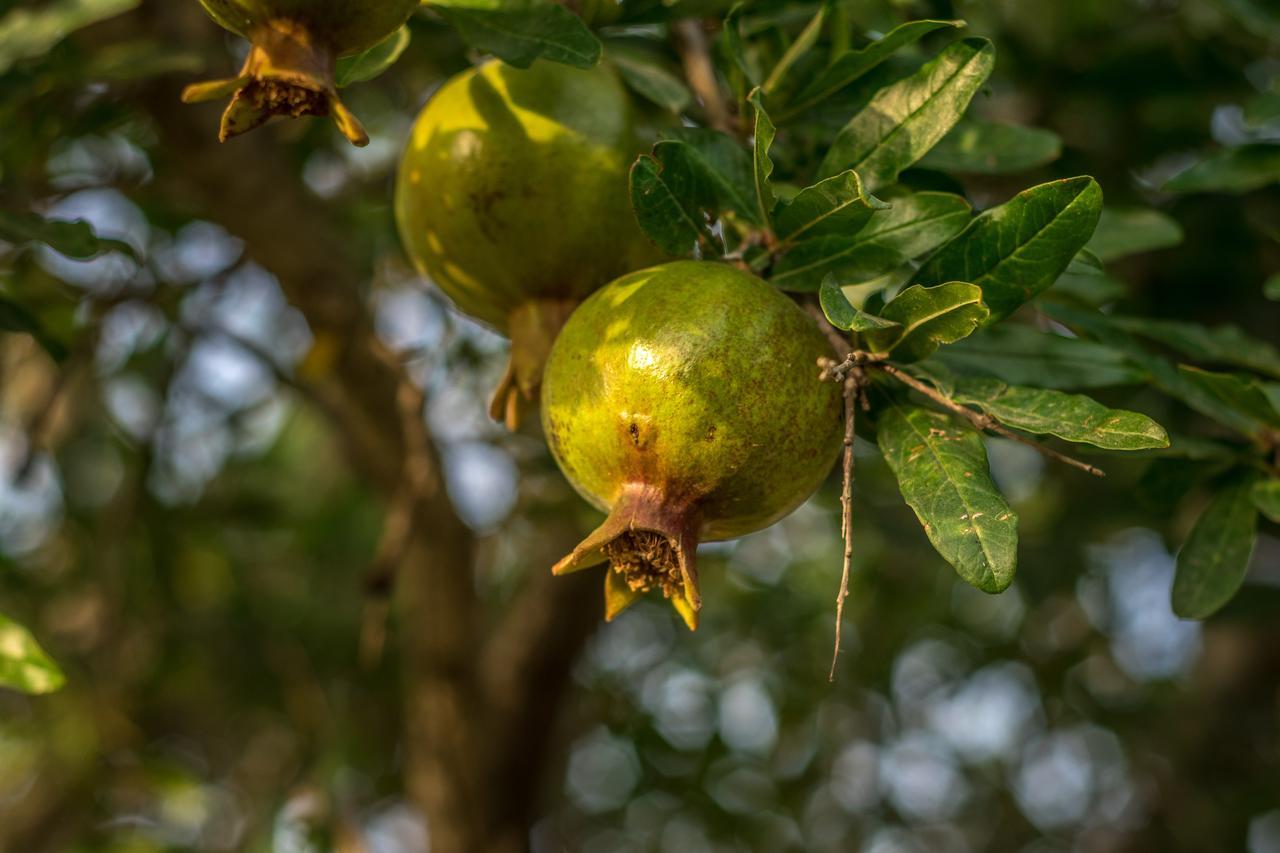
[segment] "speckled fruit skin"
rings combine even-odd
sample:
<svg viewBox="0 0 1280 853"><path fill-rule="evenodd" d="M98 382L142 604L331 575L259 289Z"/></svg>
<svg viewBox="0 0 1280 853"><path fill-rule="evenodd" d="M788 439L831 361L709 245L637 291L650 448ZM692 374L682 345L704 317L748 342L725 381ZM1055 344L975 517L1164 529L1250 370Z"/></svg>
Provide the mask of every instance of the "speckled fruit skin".
<svg viewBox="0 0 1280 853"><path fill-rule="evenodd" d="M404 23L419 4L419 0L200 0L202 6L219 25L249 39L254 28L273 20L286 19L305 26L315 39L329 46L338 57L367 49L388 36Z"/></svg>
<svg viewBox="0 0 1280 853"><path fill-rule="evenodd" d="M817 361L832 352L822 332L792 301L762 280L724 264L681 260L628 275L597 291L578 308L561 332L545 369L541 416L550 448L566 477L589 502L612 516L555 569L560 574L604 561L602 546L621 531L649 529L664 534L691 564L693 539L705 541L729 539L759 530L789 514L815 490L829 472L842 445L842 403L839 384L821 380ZM696 569L686 568L686 608L698 610ZM632 599L610 604L610 616Z"/></svg>
<svg viewBox="0 0 1280 853"><path fill-rule="evenodd" d="M530 299L580 299L611 279L659 259L640 232L630 209L626 190L628 169L642 146L635 133L631 104L615 72L605 65L586 71L540 60L524 71L493 61L452 78L435 94L419 116L401 162L396 191L397 219L403 242L416 265L467 313L505 332L513 308Z"/></svg>

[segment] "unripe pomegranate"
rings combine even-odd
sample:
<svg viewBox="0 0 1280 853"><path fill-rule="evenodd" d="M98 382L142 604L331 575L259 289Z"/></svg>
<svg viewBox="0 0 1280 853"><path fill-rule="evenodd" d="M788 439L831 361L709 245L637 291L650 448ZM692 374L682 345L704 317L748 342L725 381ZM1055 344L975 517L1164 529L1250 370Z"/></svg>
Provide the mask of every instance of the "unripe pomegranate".
<svg viewBox="0 0 1280 853"><path fill-rule="evenodd" d="M606 617L611 619L644 591L658 587L692 629L696 627L700 599L695 553L698 542L735 538L763 528L789 514L813 492L828 473L842 445L842 400L838 384L821 380L817 361L831 352L824 335L792 301L762 280L722 263L680 261L637 272L613 282L587 299L565 324L547 363L542 392L542 419L549 446L566 477L585 498L608 515L607 520L552 569L558 575L606 562Z"/></svg>
<svg viewBox="0 0 1280 853"><path fill-rule="evenodd" d="M490 408L494 417L516 426L521 400L535 400L546 356L561 325L584 296L616 277L662 259L639 231L628 202L627 173L640 147L630 102L613 69L603 65L587 71L540 60L524 71L493 61L454 77L435 93L416 121L398 173L395 208L402 241L419 271L434 281L462 311L509 335L512 342L511 362Z"/></svg>
<svg viewBox="0 0 1280 853"><path fill-rule="evenodd" d="M338 98L334 76L337 59L368 49L396 31L419 5L419 0L199 0L210 16L221 26L248 39L253 45L237 78L192 85L183 92L183 100L189 103L231 96L231 102L222 118L220 139L224 140L258 127L273 116L329 115L352 143L362 146L368 143L367 132Z"/></svg>

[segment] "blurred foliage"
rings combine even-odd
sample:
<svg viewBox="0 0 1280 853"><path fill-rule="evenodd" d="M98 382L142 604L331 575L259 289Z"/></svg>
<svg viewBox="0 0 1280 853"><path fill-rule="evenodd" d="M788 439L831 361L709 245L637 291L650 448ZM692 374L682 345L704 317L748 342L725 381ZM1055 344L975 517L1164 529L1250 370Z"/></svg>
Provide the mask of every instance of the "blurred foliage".
<svg viewBox="0 0 1280 853"><path fill-rule="evenodd" d="M1273 490L1252 479L1276 407L1275 330L1280 329L1276 93L1280 88L1280 12L1261 0L937 0L724 3L581 3L594 35L556 5L556 24L510 46L485 25L496 3L451 2L415 15L395 65L346 95L371 132L369 148L353 150L322 122L279 123L262 130L279 156L271 178L339 223L377 334L422 387L453 503L478 540L474 578L487 610L509 607L555 522L592 523L533 434L507 435L484 418L483 394L501 370L502 340L453 312L409 271L396 243L389 204L390 173L413 116L440 80L476 58L458 33L517 62L551 50L571 59L604 45L659 127L691 103L660 22L678 14L730 15L714 46L740 119L759 128L749 90L765 83L778 139L752 162L790 202L825 156L810 140L833 137L883 86L899 84L958 38L990 40L998 58L962 122L900 179L923 207L961 194L981 211L1051 180L1089 173L1107 193L1102 227L1028 322L981 333L924 362L1003 382L1090 391L1103 404L1144 412L1169 429L1173 448L1102 460L1110 477L1100 482L1000 438L986 441L993 481L1020 519L1020 573L998 597L971 589L933 551L872 443L858 442L854 571L838 680L826 683L840 555L837 476L805 507L769 531L705 549L703 627L690 636L651 601L599 630L576 665L531 837L534 850L1196 851L1280 849L1280 551ZM213 138L217 114L176 103L185 82L231 67L239 46L186 2L0 2L0 407L0 610L40 640L0 627L0 654L15 636L30 662L62 664L66 687L38 699L0 688L0 850L424 849L426 827L405 794L404 684L395 621L383 655L369 654L370 604L359 591L381 535L384 499L348 459L334 420L305 389L332 373L342 345L289 304L276 277L245 249L264 240L193 181L210 154L174 129L182 122ZM1181 622L1171 611L1175 555L1186 540L1197 565L1229 560L1245 589L1208 623ZM1200 526L1206 517L1258 532L1243 557ZM768 219L721 188L699 205ZM864 36L899 32L894 56L867 57ZM672 162L698 149L692 136L661 142ZM844 290L870 317L883 308L865 287ZM833 90L806 89L823 68L841 78ZM941 24L894 30L909 20L965 20L964 30ZM733 238L722 226L687 241ZM965 218L912 258L955 235ZM896 288L913 275L881 270ZM822 36L805 28L822 8Z"/></svg>

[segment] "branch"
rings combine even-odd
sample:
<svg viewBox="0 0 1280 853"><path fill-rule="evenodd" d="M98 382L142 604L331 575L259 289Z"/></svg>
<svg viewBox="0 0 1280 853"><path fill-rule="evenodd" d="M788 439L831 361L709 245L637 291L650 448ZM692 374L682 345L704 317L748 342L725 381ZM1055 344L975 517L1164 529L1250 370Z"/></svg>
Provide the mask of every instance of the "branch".
<svg viewBox="0 0 1280 853"><path fill-rule="evenodd" d="M671 23L671 37L676 50L680 56L689 85L702 104L710 127L737 136L737 128L720 89L715 70L711 60L709 46L700 20L691 18Z"/></svg>
<svg viewBox="0 0 1280 853"><path fill-rule="evenodd" d="M957 403L927 384L917 379L894 365L882 362L871 365L874 369L879 370L899 381L951 412L967 419L977 430L991 432L1033 448L1047 457L1076 468L1097 477L1105 477L1105 472L1094 466L1061 453L1008 429L989 416Z"/></svg>
<svg viewBox="0 0 1280 853"><path fill-rule="evenodd" d="M852 486L854 478L854 447L856 408L855 399L861 395L861 378L852 374L843 379L843 395L845 426L842 468L841 519L841 534L844 544L841 581L836 601L836 611L833 655L829 672L829 682L834 682L841 646L843 613L848 591L853 550L852 543Z"/></svg>

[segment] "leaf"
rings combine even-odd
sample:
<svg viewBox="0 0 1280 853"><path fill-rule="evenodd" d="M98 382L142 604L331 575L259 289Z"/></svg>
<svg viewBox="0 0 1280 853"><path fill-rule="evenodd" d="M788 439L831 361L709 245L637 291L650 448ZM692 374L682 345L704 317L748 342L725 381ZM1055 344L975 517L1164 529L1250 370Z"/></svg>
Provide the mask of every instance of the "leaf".
<svg viewBox="0 0 1280 853"><path fill-rule="evenodd" d="M1280 301L1280 272L1271 275L1264 283L1263 288L1264 296L1268 299L1274 301Z"/></svg>
<svg viewBox="0 0 1280 853"><path fill-rule="evenodd" d="M1222 150L1203 159L1167 180L1160 188L1165 191L1181 193L1204 192L1242 193L1280 181L1280 145L1254 144Z"/></svg>
<svg viewBox="0 0 1280 853"><path fill-rule="evenodd" d="M141 0L52 0L41 7L12 9L0 21L0 74L5 73L19 61L42 55L76 30L129 11L138 6Z"/></svg>
<svg viewBox="0 0 1280 853"><path fill-rule="evenodd" d="M1093 342L1036 330L1027 326L1011 324L988 329L941 351L934 357L952 369L963 373L990 376L1012 384L1029 384L1061 390L1082 389L1137 384L1147 380L1148 374L1128 361L1122 353Z"/></svg>
<svg viewBox="0 0 1280 853"><path fill-rule="evenodd" d="M16 213L0 209L0 240L19 246L34 242L42 243L60 254L75 260L88 260L112 251L122 252L136 261L138 257L132 246L122 241L99 237L89 223L83 220L70 221L46 219L35 213Z"/></svg>
<svg viewBox="0 0 1280 853"><path fill-rule="evenodd" d="M897 196L891 200L892 208L874 211L866 225L853 235L832 235L816 237L798 244L784 255L774 267L771 282L782 289L805 292L817 291L827 274L834 274L838 280L848 283L868 280L896 269L909 260L920 256L943 244L962 230L971 217L971 210L964 198L946 193L927 192Z"/></svg>
<svg viewBox="0 0 1280 853"><path fill-rule="evenodd" d="M951 282L930 288L914 285L903 290L878 313L882 318L899 324L902 328L894 330L874 330L867 333L868 344L878 352L890 352L896 361L918 361L935 352L940 345L953 343L970 335L988 316L979 287L963 282Z"/></svg>
<svg viewBox="0 0 1280 853"><path fill-rule="evenodd" d="M1056 134L1048 130L1004 123L966 120L959 123L928 152L916 165L925 168L959 173L996 175L1027 171L1057 160L1061 156L1062 142Z"/></svg>
<svg viewBox="0 0 1280 853"><path fill-rule="evenodd" d="M50 356L58 361L65 359L68 353L65 346L50 336L41 321L16 302L0 297L0 332L13 332L31 335Z"/></svg>
<svg viewBox="0 0 1280 853"><path fill-rule="evenodd" d="M760 221L766 224L769 220L777 200L769 181L774 168L769 152L776 134L776 130L763 106L761 92L757 89L750 94L749 101L754 108L755 118L753 138L754 166L753 175Z"/></svg>
<svg viewBox="0 0 1280 853"><path fill-rule="evenodd" d="M1257 509L1252 499L1254 485L1251 477L1242 477L1217 493L1196 523L1177 557L1175 577L1172 592L1172 608L1179 617L1191 619L1205 619L1226 604L1235 594L1244 581L1256 536Z"/></svg>
<svg viewBox="0 0 1280 853"><path fill-rule="evenodd" d="M952 395L957 402L974 406L1008 426L1038 435L1052 435L1068 441L1093 445L1107 450L1134 450L1168 447L1169 439L1164 428L1145 415L1129 411L1109 409L1086 396L1039 388L1008 385L998 380L962 377L955 380Z"/></svg>
<svg viewBox="0 0 1280 853"><path fill-rule="evenodd" d="M663 141L654 145L654 155L641 155L632 166L629 183L632 207L641 230L663 251L674 256L691 256L698 246L706 253L718 253L720 242L711 230L707 210L715 205L715 193L691 154L689 145L676 141Z"/></svg>
<svg viewBox="0 0 1280 853"><path fill-rule="evenodd" d="M1079 177L1042 184L1024 191L1002 205L987 210L972 221L964 231L930 258L915 278L918 284L929 285L955 280L968 281L979 286L991 314L987 324L993 324L1006 317L1024 303L1052 285L1091 236L1098 221L1102 203L1102 191L1092 177Z"/></svg>
<svg viewBox="0 0 1280 853"><path fill-rule="evenodd" d="M1264 479L1259 479L1253 488L1252 497L1253 502L1258 511L1271 521L1280 524L1280 477L1271 477Z"/></svg>
<svg viewBox="0 0 1280 853"><path fill-rule="evenodd" d="M1102 212L1099 224L1087 247L1104 263L1130 255L1175 246L1182 242L1183 232L1176 220L1156 210L1141 208L1115 208L1105 207Z"/></svg>
<svg viewBox="0 0 1280 853"><path fill-rule="evenodd" d="M0 687L7 687L29 694L36 695L54 692L64 685L66 678L57 665L38 644L29 632L19 624L0 614Z"/></svg>
<svg viewBox="0 0 1280 853"><path fill-rule="evenodd" d="M692 103L692 95L680 76L671 69L662 57L653 52L634 47L624 43L610 42L606 48L606 56L618 71L622 79L631 89L669 112L680 113Z"/></svg>
<svg viewBox="0 0 1280 853"><path fill-rule="evenodd" d="M740 2L734 5L725 16L721 37L722 48L729 60L742 74L752 87L759 84L759 75L757 70L748 59L741 31L741 18L745 10L745 4Z"/></svg>
<svg viewBox="0 0 1280 853"><path fill-rule="evenodd" d="M824 177L852 168L859 173L869 191L894 183L900 172L919 160L958 122L972 98L984 83L994 64L994 48L985 39L967 39L952 44L911 76L883 88L840 131L819 168Z"/></svg>
<svg viewBox="0 0 1280 853"><path fill-rule="evenodd" d="M791 243L820 236L852 236L858 233L870 218L873 211L886 209L891 206L865 193L857 173L850 170L802 190L789 202L782 205L775 215L775 233L780 240Z"/></svg>
<svg viewBox="0 0 1280 853"><path fill-rule="evenodd" d="M1007 588L1015 574L1017 554L1017 518L990 477L984 443L976 432L959 426L945 414L892 401L876 423L876 438L885 459L896 478L904 500L916 514L933 546L968 583L993 594Z"/></svg>
<svg viewBox="0 0 1280 853"><path fill-rule="evenodd" d="M823 311L829 322L838 329L847 331L862 332L879 329L889 329L898 328L900 324L862 311L852 305L833 276L828 276L822 283L819 293L819 300Z"/></svg>
<svg viewBox="0 0 1280 853"><path fill-rule="evenodd" d="M1207 327L1194 323L1139 317L1112 317L1111 321L1118 327L1159 342L1191 358L1208 363L1239 366L1280 379L1280 350L1269 343L1251 337L1238 327L1231 325Z"/></svg>
<svg viewBox="0 0 1280 853"><path fill-rule="evenodd" d="M704 179L712 185L716 200L716 206L721 210L731 210L754 225L761 225L754 187L753 166L751 156L737 140L722 132L700 128L681 128L670 132L672 138L689 146L691 150L687 154L703 173Z"/></svg>
<svg viewBox="0 0 1280 853"><path fill-rule="evenodd" d="M580 18L553 0L431 0L427 5L454 27L465 42L474 49L491 54L518 68L527 68L537 59L541 58L585 69L593 67L600 61L602 44Z"/></svg>
<svg viewBox="0 0 1280 853"><path fill-rule="evenodd" d="M1049 295L1064 295L1093 306L1103 305L1118 300L1126 294L1126 289L1124 284L1107 275L1100 259L1086 248L1078 252L1052 286Z"/></svg>
<svg viewBox="0 0 1280 853"><path fill-rule="evenodd" d="M823 101L841 89L857 80L879 65L900 49L916 42L928 33L947 27L959 28L965 25L961 20L921 20L903 23L866 48L842 54L826 69L801 90L787 112L792 115Z"/></svg>
<svg viewBox="0 0 1280 853"><path fill-rule="evenodd" d="M411 39L409 27L405 24L381 41L367 49L356 54L338 59L335 76L337 86L342 87L376 78L392 66L397 61L407 48Z"/></svg>
<svg viewBox="0 0 1280 853"><path fill-rule="evenodd" d="M1195 384L1220 404L1259 423L1280 431L1280 414L1262 385L1252 378L1235 374L1211 372L1186 365L1179 365L1178 369L1182 376ZM1251 429L1249 434L1261 434L1261 426Z"/></svg>
<svg viewBox="0 0 1280 853"><path fill-rule="evenodd" d="M763 94L768 95L775 93L795 66L812 48L821 34L829 6L824 4L813 17L781 57L761 87Z"/></svg>

